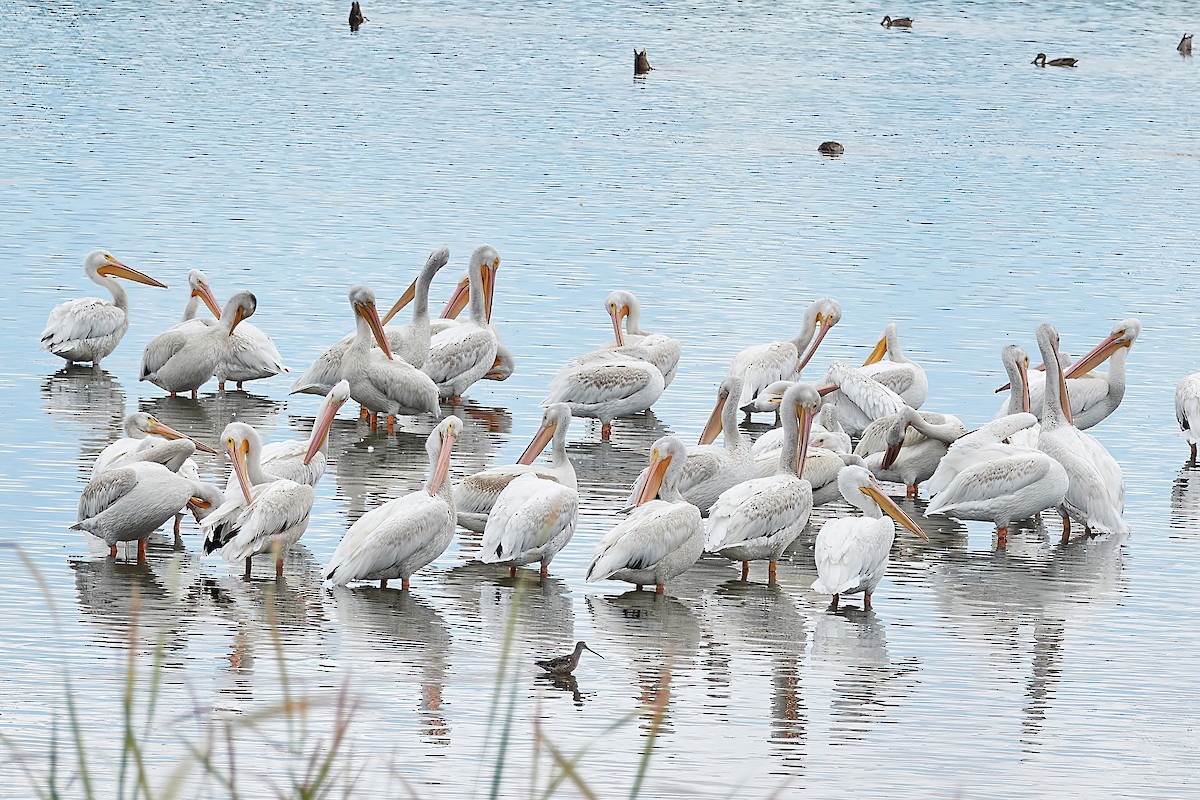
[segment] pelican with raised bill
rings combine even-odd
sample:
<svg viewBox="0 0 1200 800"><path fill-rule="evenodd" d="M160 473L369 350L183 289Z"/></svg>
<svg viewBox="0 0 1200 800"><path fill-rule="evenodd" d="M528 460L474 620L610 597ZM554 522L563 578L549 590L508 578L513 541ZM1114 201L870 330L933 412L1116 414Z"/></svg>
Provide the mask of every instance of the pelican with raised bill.
<svg viewBox="0 0 1200 800"><path fill-rule="evenodd" d="M818 386L818 390L824 398L824 403L834 405L846 433L853 437L862 436L871 422L886 416L898 414L906 404L896 392L857 369L842 361L832 361L826 375Z"/></svg>
<svg viewBox="0 0 1200 800"><path fill-rule="evenodd" d="M203 328L176 326L157 336L147 345L143 355L139 380L151 382L175 396L181 392L190 392L194 400L197 396L199 388L216 374L218 367L228 358L232 345L232 338L239 324L255 312L258 302L252 293L244 291L233 295L227 303L217 323Z"/></svg>
<svg viewBox="0 0 1200 800"><path fill-rule="evenodd" d="M342 380L331 389L318 410L308 440L293 440L269 443L262 448L260 460L262 470L272 476L315 487L326 471L328 434L340 408L350 398L349 382ZM231 475L227 492L233 490L237 476Z"/></svg>
<svg viewBox="0 0 1200 800"><path fill-rule="evenodd" d="M57 306L50 312L46 326L41 336L41 348L62 358L70 365L77 362L89 362L95 366L115 350L128 328L129 305L126 292L115 279L120 278L160 288L168 288L164 284L124 264L105 250L95 250L86 256L83 263L85 273L90 280L108 290L113 298L111 302L97 298L85 298L67 301Z"/></svg>
<svg viewBox="0 0 1200 800"><path fill-rule="evenodd" d="M260 464L261 454L261 441L256 431L246 423L234 422L226 426L222 437L237 480L237 492L200 523L205 536L203 547L205 555L218 551L227 563L245 562L244 578L249 579L254 555L269 554L274 555L277 578L282 575L284 558L289 548L299 540L307 528L314 499L313 487L262 473Z"/></svg>
<svg viewBox="0 0 1200 800"><path fill-rule="evenodd" d="M820 397L812 384L796 383L783 396L780 415L786 434L780 455L779 474L746 481L724 491L712 506L705 550L742 564L742 581L748 580L750 561L768 560L768 582L775 583L777 562L787 548L806 527L813 505L812 487L802 474L807 456L812 422L820 407Z"/></svg>
<svg viewBox="0 0 1200 800"><path fill-rule="evenodd" d="M469 320L436 334L431 339L428 358L422 368L437 386L439 396L457 404L466 390L492 370L496 363L499 338L490 325L490 310L493 300L495 274L499 267L500 258L498 252L489 245L482 245L473 252L469 264Z"/></svg>
<svg viewBox="0 0 1200 800"><path fill-rule="evenodd" d="M498 329L493 319L493 301L498 268L498 262L496 268L490 271L489 282L493 293L487 298L486 319L497 339L497 351L493 366L483 377L484 380L501 381L507 380L515 371L515 358L503 342ZM432 321L431 330L434 335L450 330L464 323L456 319L462 310L468 306L470 295L470 272L465 272L438 319Z"/></svg>
<svg viewBox="0 0 1200 800"><path fill-rule="evenodd" d="M441 421L427 439L426 448L430 465L429 475L422 489L390 501L366 513L353 524L341 540L324 572L324 578L334 584L343 586L356 581L379 581L381 588L386 588L388 580L400 578L404 591L409 589L411 576L440 556L454 539L455 513L453 494L447 478L453 445L462 432L462 421L453 414Z"/></svg>
<svg viewBox="0 0 1200 800"><path fill-rule="evenodd" d="M886 386L902 398L907 405L915 409L920 409L927 397L928 385L926 374L921 366L904 355L899 346L896 323L889 323L878 342L860 369L863 374Z"/></svg>
<svg viewBox="0 0 1200 800"><path fill-rule="evenodd" d="M690 569L702 555L704 544L704 528L699 510L684 499L680 491L680 484L687 454L686 446L678 438L669 436L657 440L651 449L649 475L636 507L629 516L604 536L597 545L586 574L587 583L610 579L633 583L639 590L643 585L654 584L659 595L664 592L666 582Z"/></svg>
<svg viewBox="0 0 1200 800"><path fill-rule="evenodd" d="M143 412L135 412L126 416L123 425L126 436L111 443L104 448L93 463L92 473L96 474L112 467L126 465L133 455L143 448L158 442L186 439L192 442L196 449L212 454L217 454L216 450L162 423L149 413Z"/></svg>
<svg viewBox="0 0 1200 800"><path fill-rule="evenodd" d="M816 592L833 595L832 608L837 609L841 595L863 593L865 608L870 608L872 594L886 572L897 523L923 539L929 539L918 525L881 489L869 471L863 467L849 466L840 473L838 481L843 498L862 512L862 516L835 518L825 522L816 538L814 554L818 577L811 586Z"/></svg>

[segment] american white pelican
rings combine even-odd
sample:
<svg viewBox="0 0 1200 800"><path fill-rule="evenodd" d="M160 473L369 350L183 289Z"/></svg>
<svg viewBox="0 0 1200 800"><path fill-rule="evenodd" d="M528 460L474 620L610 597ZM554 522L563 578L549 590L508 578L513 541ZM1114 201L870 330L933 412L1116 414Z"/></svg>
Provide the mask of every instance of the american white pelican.
<svg viewBox="0 0 1200 800"><path fill-rule="evenodd" d="M1183 437L1190 447L1190 463L1195 464L1197 453L1197 444L1200 440L1200 372L1185 377L1179 383L1176 390L1175 401L1176 414Z"/></svg>
<svg viewBox="0 0 1200 800"><path fill-rule="evenodd" d="M218 322L202 329L177 326L155 337L146 347L143 356L139 380L151 382L175 396L179 392L191 392L193 399L197 397L199 387L213 377L218 367L229 355L232 337L239 323L253 314L256 308L256 298L252 293L243 291L236 294L228 301Z"/></svg>
<svg viewBox="0 0 1200 800"><path fill-rule="evenodd" d="M233 499L229 499L199 523L205 535L203 550L206 555L218 550L227 563L245 562L245 578L250 576L253 556L268 553L275 555L276 577L282 575L284 557L288 549L300 539L307 527L314 499L313 487L282 478L274 479L261 471L261 441L254 428L244 423L234 422L226 426L222 436L240 491Z"/></svg>
<svg viewBox="0 0 1200 800"><path fill-rule="evenodd" d="M498 262L495 269L491 270L488 283L492 288L492 296L487 297L486 317L492 331L497 337L497 353L492 369L483 376L483 380L503 381L512 375L515 368L515 358L503 342L498 328L492 318L492 304L498 268ZM434 335L450 330L462 324L457 317L468 304L470 293L470 282L469 273L464 273L453 294L441 313L440 317L431 323L431 330Z"/></svg>
<svg viewBox="0 0 1200 800"><path fill-rule="evenodd" d="M354 581L380 581L380 588L386 588L387 580L400 578L404 590L408 590L411 576L441 555L453 540L455 524L454 498L447 477L453 445L464 427L459 417L451 415L441 421L427 439L426 448L430 464L429 476L423 489L390 501L366 513L350 527L340 542L324 572L324 577L336 585L345 585Z"/></svg>
<svg viewBox="0 0 1200 800"><path fill-rule="evenodd" d="M675 375L681 353L681 343L672 337L640 330L640 303L631 291L617 290L610 293L605 300L605 307L612 321L614 333L614 339L603 344L598 350L577 359L582 360L603 358L605 353L627 355L654 364L664 376L664 387L669 387Z"/></svg>
<svg viewBox="0 0 1200 800"><path fill-rule="evenodd" d="M1046 367L1045 402L1038 448L1063 466L1070 481L1065 499L1059 509L1063 519L1063 542L1069 538L1072 518L1084 525L1086 530L1094 529L1106 533L1125 533L1130 529L1122 517L1124 488L1119 467L1099 442L1072 425L1068 392L1058 352L1059 335L1052 325L1044 323L1037 328L1037 338Z"/></svg>
<svg viewBox="0 0 1200 800"><path fill-rule="evenodd" d="M749 443L738 428L738 414L742 380L731 376L725 379L718 388L716 404L700 436L700 444L688 447L685 465L679 483L679 488L685 500L706 514L719 496L729 488L756 477L755 461ZM642 471L634 482L625 510L634 508L649 476L649 468ZM723 433L723 443L719 445L710 444L719 433Z"/></svg>
<svg viewBox="0 0 1200 800"><path fill-rule="evenodd" d="M217 452L212 448L179 432L157 420L153 415L143 412L135 412L126 416L123 425L126 437L115 441L106 446L97 457L92 468L93 475L115 466L124 466L136 452L147 445L148 440L165 441L187 439L198 449L213 454Z"/></svg>
<svg viewBox="0 0 1200 800"><path fill-rule="evenodd" d="M836 405L826 404L821 407L817 418L813 423L809 446L823 448L837 453L850 454L853 449L851 438L842 427ZM753 442L751 449L759 463L763 463L759 456L769 451L779 451L785 434L781 426L765 432ZM758 404L763 410L778 409L784 393L795 381L780 381L771 385L759 395ZM760 471L759 478L775 473L773 465L766 473Z"/></svg>
<svg viewBox="0 0 1200 800"><path fill-rule="evenodd" d="M1123 400L1126 387L1126 362L1129 350L1141 333L1141 324L1137 319L1129 318L1116 323L1107 338L1064 371L1074 425L1082 431L1093 427L1113 413ZM1045 372L1033 372L1028 375L1031 411L1042 419L1046 376ZM1094 371L1107 360L1110 366L1107 373ZM1006 405L1000 411L1005 414Z"/></svg>
<svg viewBox="0 0 1200 800"><path fill-rule="evenodd" d="M471 475L453 486L458 524L474 532L484 532L489 515L502 492L516 477L527 474L534 474L543 479L556 482L570 489L577 489L576 473L566 452L566 440L571 418L570 406L559 403L546 408L541 425L516 464L491 467ZM551 443L551 466L533 464L548 443Z"/></svg>
<svg viewBox="0 0 1200 800"><path fill-rule="evenodd" d="M860 370L863 374L884 385L899 395L912 408L919 409L927 399L928 384L925 372L921 366L904 355L898 344L897 327L893 322L886 326L882 336ZM885 354L889 360L884 362Z"/></svg>
<svg viewBox="0 0 1200 800"><path fill-rule="evenodd" d="M704 529L699 509L685 501L679 489L688 450L678 438L668 436L657 440L651 449L650 472L637 506L629 516L604 536L597 545L586 574L586 581L591 582L609 579L625 581L637 585L656 584L656 593L663 594L666 582L688 570L702 555L704 544Z"/></svg>
<svg viewBox="0 0 1200 800"><path fill-rule="evenodd" d="M328 434L340 408L350 397L349 383L343 380L338 382L323 401L316 414L310 437L306 441L292 440L268 443L262 448L259 462L261 470L269 476L286 479L310 486L316 486L326 470ZM226 490L227 494L236 490L236 475L231 475Z"/></svg>
<svg viewBox="0 0 1200 800"><path fill-rule="evenodd" d="M418 276L381 320L388 343L393 355L419 369L423 366L428 356L432 333L428 302L430 284L438 271L449 262L449 250L445 246L432 251ZM341 378L342 362L356 336L352 331L318 357L309 368L293 382L290 393L326 395ZM406 325L388 325L389 321L410 302L413 306L412 322Z"/></svg>
<svg viewBox="0 0 1200 800"><path fill-rule="evenodd" d="M551 381L547 398L541 402L542 407L562 402L569 406L574 416L598 419L602 422L601 435L603 440L609 440L613 420L648 410L661 397L665 383L661 372L652 364L638 359L617 357L613 359L588 363L568 362Z"/></svg>
<svg viewBox="0 0 1200 800"><path fill-rule="evenodd" d="M438 389L429 376L406 362L393 359L375 304L375 294L366 286L356 285L349 290L349 299L356 318L356 332L354 341L342 359L342 378L348 381L352 398L369 410L372 428L377 427L379 413L386 415L389 434L393 429L393 418L398 415L418 415L428 413L439 417ZM378 352L372 348L372 335L379 346Z"/></svg>
<svg viewBox="0 0 1200 800"><path fill-rule="evenodd" d="M916 523L885 494L867 468L848 467L839 474L839 488L845 500L860 510L864 516L836 518L824 523L815 540L815 560L818 578L811 586L817 592L833 595L833 609L837 608L840 595L864 593L864 608L870 608L872 594L885 573L895 535L895 522L924 539L929 539Z"/></svg>
<svg viewBox="0 0 1200 800"><path fill-rule="evenodd" d="M931 478L952 443L967 433L964 424L954 415L918 411L906 405L899 413L878 419L868 426L855 449L855 454L863 458L867 466L877 479L902 483L906 486L907 498L917 498L919 484Z"/></svg>
<svg viewBox="0 0 1200 800"><path fill-rule="evenodd" d="M70 527L75 530L84 530L104 540L110 547L110 556L115 557L117 542L138 541L137 558L144 561L146 538L187 506L199 503L208 504L212 493L207 493L194 481L177 473L160 463L142 460L103 470L94 474L80 497L76 524Z"/></svg>
<svg viewBox="0 0 1200 800"><path fill-rule="evenodd" d="M483 562L507 565L510 569L510 576L515 577L518 566L540 561L540 576L547 577L549 565L556 554L568 544L575 532L578 510L578 493L576 489L528 472L510 481L500 494L487 518L479 555Z"/></svg>
<svg viewBox="0 0 1200 800"><path fill-rule="evenodd" d="M800 330L793 339L748 347L736 355L729 366L727 376L743 378L743 391L738 403L749 418L752 411L773 409L758 409L754 402L764 388L777 381L796 379L815 353L821 342L831 328L840 321L842 312L839 304L831 298L822 298L810 304L806 310Z"/></svg>
<svg viewBox="0 0 1200 800"><path fill-rule="evenodd" d="M488 318L494 290L494 275L499 266L500 256L492 246L482 245L473 252L469 264L469 320L433 336L430 343L429 356L422 369L437 384L439 396L458 403L464 391L491 371L495 363L499 339L491 327Z"/></svg>
<svg viewBox="0 0 1200 800"><path fill-rule="evenodd" d="M803 476L812 422L820 407L821 401L816 389L808 383L796 383L783 397L780 414L786 436L779 460L779 473L773 476L746 481L724 491L716 500L711 509L705 550L742 564L742 581L747 580L751 560L767 560L769 564L769 583L775 583L777 561L807 525L813 505L812 487Z"/></svg>
<svg viewBox="0 0 1200 800"><path fill-rule="evenodd" d="M832 361L826 375L817 389L825 398L824 402L837 408L839 418L846 433L854 437L861 436L871 422L886 416L897 414L905 405L904 400L891 389L866 375L860 370L840 361Z"/></svg>
<svg viewBox="0 0 1200 800"><path fill-rule="evenodd" d="M116 348L128 328L128 296L114 278L123 278L147 285L166 288L165 284L125 265L104 250L95 250L83 259L85 273L90 280L108 289L112 296L112 303L95 297L68 301L57 306L50 312L46 326L41 336L41 349L65 359L69 365L78 362L91 362L95 367Z"/></svg>
<svg viewBox="0 0 1200 800"><path fill-rule="evenodd" d="M945 490L960 473L973 466L1036 448L1014 442L1018 439L1026 439L1029 432L1033 431L1033 443L1036 447L1036 439L1039 428L1036 417L1030 413L1021 412L998 418L962 436L952 443L926 484L932 498Z"/></svg>

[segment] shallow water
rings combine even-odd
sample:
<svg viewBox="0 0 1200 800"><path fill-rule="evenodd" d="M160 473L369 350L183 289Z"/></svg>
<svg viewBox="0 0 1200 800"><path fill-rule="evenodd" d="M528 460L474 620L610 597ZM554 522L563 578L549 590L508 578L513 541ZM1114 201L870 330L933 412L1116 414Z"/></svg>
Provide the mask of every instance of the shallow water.
<svg viewBox="0 0 1200 800"><path fill-rule="evenodd" d="M645 718L610 726L671 690L644 794L762 795L781 787L837 798L851 786L886 787L893 796L1015 797L1078 794L1179 797L1193 783L1200 634L1188 610L1198 566L1200 472L1187 469L1171 406L1174 382L1194 370L1200 117L1189 97L1200 67L1173 50L1193 11L1184 3L1136 3L1128 8L910 5L912 32L881 29L876 6L758 4L623 7L543 3L498 7L470 2L364 8L370 22L351 37L342 4L4 4L0 38L8 64L0 92L0 240L6 263L0 541L17 543L49 587L51 606L15 549L0 549L0 733L20 744L23 759L0 757L0 782L23 787L65 735L64 669L77 689L94 782L111 795L123 676L130 642L142 675L158 659L164 684L149 739L160 782L214 713L245 720L292 692L313 693L308 732L327 737L340 686L357 698L351 759L364 787L409 784L420 797L487 792L498 739L489 724L503 641L512 625L517 709L502 793L528 793L533 722L567 754L589 745L580 770L601 797L628 793L650 725ZM221 297L247 287L260 298L256 321L299 368L350 327L344 289L361 280L387 298L402 290L432 247L449 245L454 263L434 292L442 300L473 246L488 241L503 254L495 318L519 364L512 379L471 389L453 474L514 460L537 427L544 388L559 363L607 337L601 299L614 287L638 292L647 326L685 342L679 377L649 416L619 422L609 444L586 422L570 434L584 504L576 537L545 582L519 585L475 562L469 535L414 580L412 593L321 589L320 570L349 523L378 503L419 486L428 421L415 421L391 439L342 416L308 531L278 584L263 564L249 583L200 553L194 526L180 554L159 536L145 565L115 561L69 528L91 461L137 407L210 442L233 417L258 425L267 439L306 436L318 399L288 396L286 376L193 403L135 381L142 346L179 317L187 268L203 266ZM1122 409L1094 431L1125 468L1130 535L1058 543L1054 526L1020 530L998 554L988 525L929 520L930 544L901 537L874 609L831 612L813 592L812 536L800 538L774 587L739 583L735 567L707 559L657 598L581 581L588 558L656 436L674 432L694 442L729 357L744 345L792 335L809 300L825 294L839 299L845 315L816 358L861 359L889 319L931 378L927 410L952 411L974 426L996 411L1002 343L1033 344L1036 323L1054 320L1070 353L1083 353L1124 316L1142 319ZM92 293L78 262L98 246L172 285L170 291L131 287L132 328L102 372L68 369L35 346L49 308ZM245 731L237 766L243 792L306 762L279 725ZM575 690L539 678L531 658L565 651L580 638L604 654L581 665ZM1081 58L1077 70L1038 70L1027 63L1038 50ZM647 47L655 71L643 82L630 78L630 47ZM836 161L816 156L816 144L836 137L847 149ZM202 471L224 478L224 464L208 458Z"/></svg>

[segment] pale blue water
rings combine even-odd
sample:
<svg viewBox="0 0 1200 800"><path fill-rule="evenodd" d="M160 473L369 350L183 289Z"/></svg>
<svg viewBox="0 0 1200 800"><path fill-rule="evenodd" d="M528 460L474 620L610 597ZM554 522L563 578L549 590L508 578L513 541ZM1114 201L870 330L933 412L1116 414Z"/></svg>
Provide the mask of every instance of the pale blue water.
<svg viewBox="0 0 1200 800"><path fill-rule="evenodd" d="M515 612L518 711L502 794L529 794L532 723L568 754L590 745L579 770L601 797L628 794L648 724L610 726L655 696L670 664L670 697L644 794L760 797L779 787L814 798L886 791L894 797L1181 796L1194 790L1200 633L1192 618L1200 484L1174 428L1172 388L1198 365L1195 325L1200 113L1190 100L1200 69L1173 49L1195 11L1185 3L869 7L865 5L368 4L363 30L348 34L345 4L211 3L0 4L0 252L4 253L0 541L17 542L51 588L54 614L14 550L0 550L0 732L22 748L0 756L0 781L18 795L45 769L53 736L64 737L63 667L74 677L99 796L114 793L116 727L136 596L136 655L144 671L161 640L164 688L149 742L159 784L213 717L249 718L282 698L278 652L293 690L329 700L345 682L358 702L347 765L362 772L359 788L434 797L486 792L496 751L484 742L503 639ZM227 395L172 401L135 379L142 345L179 317L187 268L202 266L221 297L248 287L260 298L256 321L299 369L351 326L344 289L361 280L389 299L405 287L432 247L448 244L454 262L434 291L440 303L475 244L492 243L503 254L495 318L519 364L512 379L471 389L454 474L514 460L537 427L543 390L559 363L607 337L601 299L619 286L639 293L647 328L680 337L686 347L678 378L648 418L620 422L610 445L586 422L571 430L584 504L577 535L544 584L517 591L502 573L474 564L467 536L414 581L412 593L322 590L319 571L350 521L420 483L426 420L388 440L342 416L307 534L283 581L242 581L217 560L201 558L194 526L183 554L155 539L147 565L111 561L69 528L90 462L135 407L211 441L234 416L260 426L267 439L306 436L317 398L288 398L286 375ZM672 431L694 442L728 360L741 346L792 335L809 300L835 296L846 313L816 359L861 359L889 320L931 379L927 406L979 424L996 411L1000 346L1014 340L1033 350L1036 323L1055 321L1069 353L1082 354L1124 316L1142 319L1122 409L1094 431L1125 467L1131 536L1058 544L1054 530L1020 531L998 555L987 525L937 523L930 545L901 540L873 611L830 612L812 591L811 536L801 537L775 588L737 583L735 568L707 560L658 599L582 582L583 568L655 436ZM101 374L71 371L35 346L53 304L96 293L80 272L82 255L98 246L171 285L170 291L131 287L132 328ZM277 725L243 733L238 790L250 796L305 763ZM532 658L565 651L580 638L604 654L579 667L579 699L535 677ZM1080 58L1078 70L1035 69L1028 62L1038 51ZM630 77L632 47L647 47L655 71L643 82ZM327 735L334 710L325 702L308 713L313 735ZM883 13L914 15L912 32L880 28ZM836 161L816 156L816 144L834 137L847 147Z"/></svg>

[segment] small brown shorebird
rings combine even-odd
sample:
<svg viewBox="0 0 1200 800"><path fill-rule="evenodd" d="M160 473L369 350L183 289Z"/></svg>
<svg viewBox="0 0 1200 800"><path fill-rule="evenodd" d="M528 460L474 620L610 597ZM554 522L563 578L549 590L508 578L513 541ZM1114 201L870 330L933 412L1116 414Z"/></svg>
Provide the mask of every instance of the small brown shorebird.
<svg viewBox="0 0 1200 800"><path fill-rule="evenodd" d="M578 664L583 650L587 650L601 658L600 654L588 647L585 642L579 640L571 654L544 660L536 660L535 664L553 675L569 675L574 671Z"/></svg>

